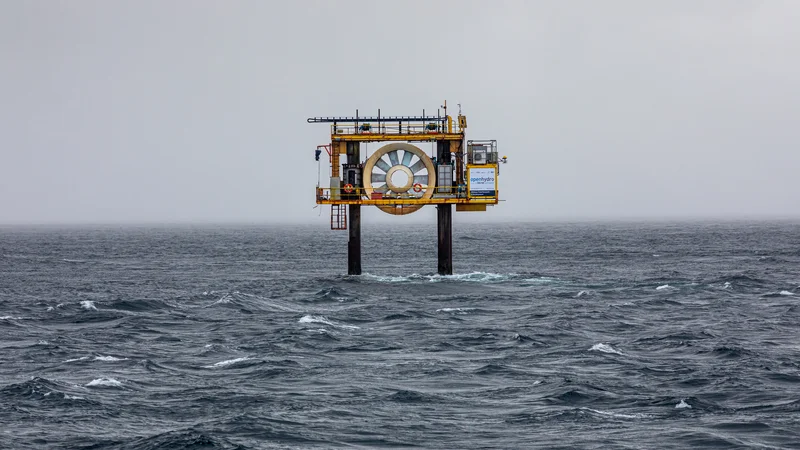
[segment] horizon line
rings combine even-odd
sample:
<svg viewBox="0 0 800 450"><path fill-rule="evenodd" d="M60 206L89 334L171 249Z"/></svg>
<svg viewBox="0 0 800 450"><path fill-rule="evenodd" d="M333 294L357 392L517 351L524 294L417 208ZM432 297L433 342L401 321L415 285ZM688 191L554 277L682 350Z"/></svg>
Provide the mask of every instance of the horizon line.
<svg viewBox="0 0 800 450"><path fill-rule="evenodd" d="M740 222L800 222L800 215L751 215L749 216L703 216L623 217L563 217L521 218L517 219L507 218L500 218L483 221L470 221L465 223L470 225L481 224L554 224L603 223L684 223L719 222L723 223ZM58 221L0 222L0 227L70 227L93 226L210 226L323 226L328 225L328 221L311 221L295 220L281 221L259 220L224 220L181 220L101 221ZM391 224L390 220L381 219L372 222L383 225ZM428 220L414 220L415 223L436 222Z"/></svg>

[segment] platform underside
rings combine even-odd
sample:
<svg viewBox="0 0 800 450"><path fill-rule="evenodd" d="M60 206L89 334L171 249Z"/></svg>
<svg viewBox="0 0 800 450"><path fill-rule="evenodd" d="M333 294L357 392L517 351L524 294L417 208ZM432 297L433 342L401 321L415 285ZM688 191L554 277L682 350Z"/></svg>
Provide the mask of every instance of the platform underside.
<svg viewBox="0 0 800 450"><path fill-rule="evenodd" d="M441 198L419 199L400 198L366 199L340 199L318 198L316 204L343 205L428 205L451 204L484 205L493 205L498 203L498 199L494 198L484 200L480 199L456 198Z"/></svg>

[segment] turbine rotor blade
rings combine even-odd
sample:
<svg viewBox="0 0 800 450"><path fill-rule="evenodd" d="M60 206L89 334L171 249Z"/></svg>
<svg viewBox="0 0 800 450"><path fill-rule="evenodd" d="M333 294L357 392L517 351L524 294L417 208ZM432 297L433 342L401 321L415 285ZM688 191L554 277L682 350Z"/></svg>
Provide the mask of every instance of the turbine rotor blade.
<svg viewBox="0 0 800 450"><path fill-rule="evenodd" d="M402 160L402 164L407 167L409 167L414 154L408 151L404 151L404 155Z"/></svg>
<svg viewBox="0 0 800 450"><path fill-rule="evenodd" d="M384 161L383 159L377 159L376 163L375 164L379 169L385 171L383 172L387 172L390 170L391 166Z"/></svg>
<svg viewBox="0 0 800 450"><path fill-rule="evenodd" d="M394 150L390 152L389 151L388 155L392 166L395 166L399 164L398 157L398 150Z"/></svg>
<svg viewBox="0 0 800 450"><path fill-rule="evenodd" d="M411 170L413 174L425 168L425 162L421 159L409 168Z"/></svg>

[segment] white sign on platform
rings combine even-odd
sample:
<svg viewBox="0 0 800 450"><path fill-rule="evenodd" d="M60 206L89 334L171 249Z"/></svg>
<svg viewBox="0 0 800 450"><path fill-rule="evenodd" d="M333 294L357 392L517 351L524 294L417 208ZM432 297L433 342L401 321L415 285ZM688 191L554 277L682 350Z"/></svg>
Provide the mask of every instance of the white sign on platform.
<svg viewBox="0 0 800 450"><path fill-rule="evenodd" d="M469 168L469 197L493 197L497 194L495 192L496 184L496 168Z"/></svg>

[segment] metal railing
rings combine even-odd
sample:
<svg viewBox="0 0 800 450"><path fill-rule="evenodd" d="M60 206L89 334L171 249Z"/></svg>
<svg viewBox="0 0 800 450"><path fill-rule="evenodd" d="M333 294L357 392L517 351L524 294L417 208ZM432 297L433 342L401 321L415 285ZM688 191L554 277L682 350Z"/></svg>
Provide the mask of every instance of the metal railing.
<svg viewBox="0 0 800 450"><path fill-rule="evenodd" d="M402 123L394 122L383 122L376 124L346 125L331 124L331 135L344 134L415 134L458 134L462 132L456 121L449 123L446 120L441 122L417 123L411 122Z"/></svg>

